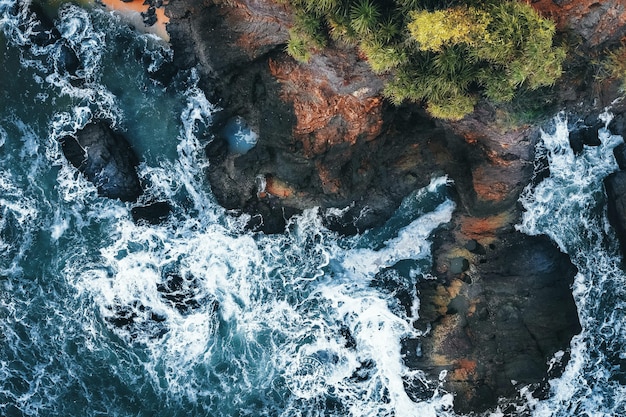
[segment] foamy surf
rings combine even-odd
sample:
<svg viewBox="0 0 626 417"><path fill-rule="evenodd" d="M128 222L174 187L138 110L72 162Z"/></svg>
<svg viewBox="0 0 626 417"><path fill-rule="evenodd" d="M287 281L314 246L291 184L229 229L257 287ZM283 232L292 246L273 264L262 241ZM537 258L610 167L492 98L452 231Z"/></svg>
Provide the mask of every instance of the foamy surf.
<svg viewBox="0 0 626 417"><path fill-rule="evenodd" d="M605 416L623 415L626 410L626 387L620 382L622 353L626 347L625 318L621 312L626 305L626 294L624 290L626 276L621 269L617 243L606 216L603 179L618 168L611 150L624 140L604 128L599 130L600 146L586 147L581 155L575 155L569 146L567 118L560 114L555 120L555 132L542 134L542 150L547 157L551 174L533 189L527 189L521 199L525 211L519 229L528 234L547 234L570 257L579 270L572 287L583 331L571 341L571 357L561 377L550 381L550 397L542 402L529 398L527 409L537 416L577 416L582 415ZM603 114L602 119L607 126L610 121L610 114Z"/></svg>

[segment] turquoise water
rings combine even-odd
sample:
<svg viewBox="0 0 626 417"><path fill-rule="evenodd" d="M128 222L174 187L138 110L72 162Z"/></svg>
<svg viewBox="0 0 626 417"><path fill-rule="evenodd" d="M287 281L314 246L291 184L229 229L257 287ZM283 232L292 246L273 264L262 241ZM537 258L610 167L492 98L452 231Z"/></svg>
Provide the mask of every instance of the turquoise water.
<svg viewBox="0 0 626 417"><path fill-rule="evenodd" d="M204 145L211 139L211 120L217 110L197 87L197 76L192 70L166 89L148 75L172 55L158 39L136 33L102 9L63 5L55 22L63 38L47 46L34 46L29 37L35 22L22 1L0 0L0 321L0 416L452 416L453 396L439 387L428 400L413 402L404 387L426 384L423 372L405 367L400 352L401 339L422 336L413 326L418 302L414 282L428 278L431 262L429 235L450 218L455 206L447 196L447 178L434 178L429 186L410 195L386 225L351 238L341 237L323 228L322 211L310 210L295 219L283 234L270 236L244 230L245 218L232 217L216 203L205 177ZM580 269L573 287L583 330L572 342L572 357L563 376L550 382L550 396L539 402L522 389L516 415L559 416L625 416L626 396L623 384L626 365L625 276L619 267L616 242L606 221L602 179L617 168L610 150L623 139L602 130L603 145L575 157L567 143L567 122L560 116L538 150L548 156L551 176L525 193L521 201L526 210L519 229L529 234L548 234ZM127 135L140 158L139 173L145 193L137 204L158 200L170 202L172 213L162 225L135 225L130 214L134 204L103 198L63 157L57 139L101 117ZM74 49L82 65L73 78L59 69L58 58L62 43ZM414 298L410 314L388 287L375 284L386 281ZM486 415L503 416L498 409Z"/></svg>

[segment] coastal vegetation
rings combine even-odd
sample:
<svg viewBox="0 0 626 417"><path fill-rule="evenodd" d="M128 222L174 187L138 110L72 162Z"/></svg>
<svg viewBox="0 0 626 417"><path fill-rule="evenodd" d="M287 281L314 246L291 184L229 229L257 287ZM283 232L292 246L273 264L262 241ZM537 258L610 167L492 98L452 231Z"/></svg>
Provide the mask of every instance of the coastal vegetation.
<svg viewBox="0 0 626 417"><path fill-rule="evenodd" d="M602 64L602 69L604 73L604 76L616 79L620 82L622 91L626 90L626 43L622 43L620 47L608 52Z"/></svg>
<svg viewBox="0 0 626 417"><path fill-rule="evenodd" d="M554 45L555 24L542 17L527 3L515 1L475 0L288 0L296 12L286 51L297 60L307 62L313 54L322 51L331 41L356 46L368 61L373 71L386 77L385 95L393 104L400 104L406 100L423 103L433 116L457 121L472 112L479 99L484 98L494 103L510 103L520 89L533 91L551 85L560 77L566 53L565 48Z"/></svg>

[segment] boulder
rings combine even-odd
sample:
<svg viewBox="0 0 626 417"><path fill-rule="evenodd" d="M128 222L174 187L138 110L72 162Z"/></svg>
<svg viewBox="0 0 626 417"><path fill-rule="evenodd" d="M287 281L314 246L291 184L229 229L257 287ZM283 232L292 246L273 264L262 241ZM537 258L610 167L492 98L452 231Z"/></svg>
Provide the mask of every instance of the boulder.
<svg viewBox="0 0 626 417"><path fill-rule="evenodd" d="M570 146L576 155L582 153L584 145L591 146L599 146L601 142L598 136L598 130L605 125L602 121L598 120L595 124L589 125L584 124L576 127L569 132L569 138Z"/></svg>
<svg viewBox="0 0 626 417"><path fill-rule="evenodd" d="M82 63L73 49L66 41L59 44L57 52L55 55L54 64L56 69L58 73L66 75L76 76L78 70L82 67Z"/></svg>
<svg viewBox="0 0 626 417"><path fill-rule="evenodd" d="M118 133L113 131L104 120L90 123L73 135L69 135L60 139L63 153L70 163L75 167L91 182L96 186L101 196L124 201L135 201L142 192L136 168L140 162L125 137Z"/></svg>

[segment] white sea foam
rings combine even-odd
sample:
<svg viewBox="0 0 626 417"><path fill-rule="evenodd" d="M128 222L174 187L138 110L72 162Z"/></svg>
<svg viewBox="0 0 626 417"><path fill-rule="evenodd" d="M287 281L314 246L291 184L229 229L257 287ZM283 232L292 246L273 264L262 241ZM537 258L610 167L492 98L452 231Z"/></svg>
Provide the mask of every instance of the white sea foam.
<svg viewBox="0 0 626 417"><path fill-rule="evenodd" d="M624 308L626 277L621 269L616 240L606 218L605 198L602 180L618 168L611 150L624 140L619 136L613 136L605 127L598 132L602 145L595 147L586 147L581 155L575 155L569 146L567 121L562 115L555 119L555 134L543 133L542 140L548 160L551 175L533 189L527 189L521 200L525 210L519 230L529 234L548 234L564 252L568 253L580 272L574 278L573 293L578 309L583 332L571 342L571 357L561 377L550 381L550 398L544 401L533 400L528 391L522 392L528 398L527 406L535 416L565 416L582 415L605 416L622 415L626 409L626 388L618 382L617 357L625 349L624 315L620 313ZM608 126L610 118L606 113L602 119Z"/></svg>

